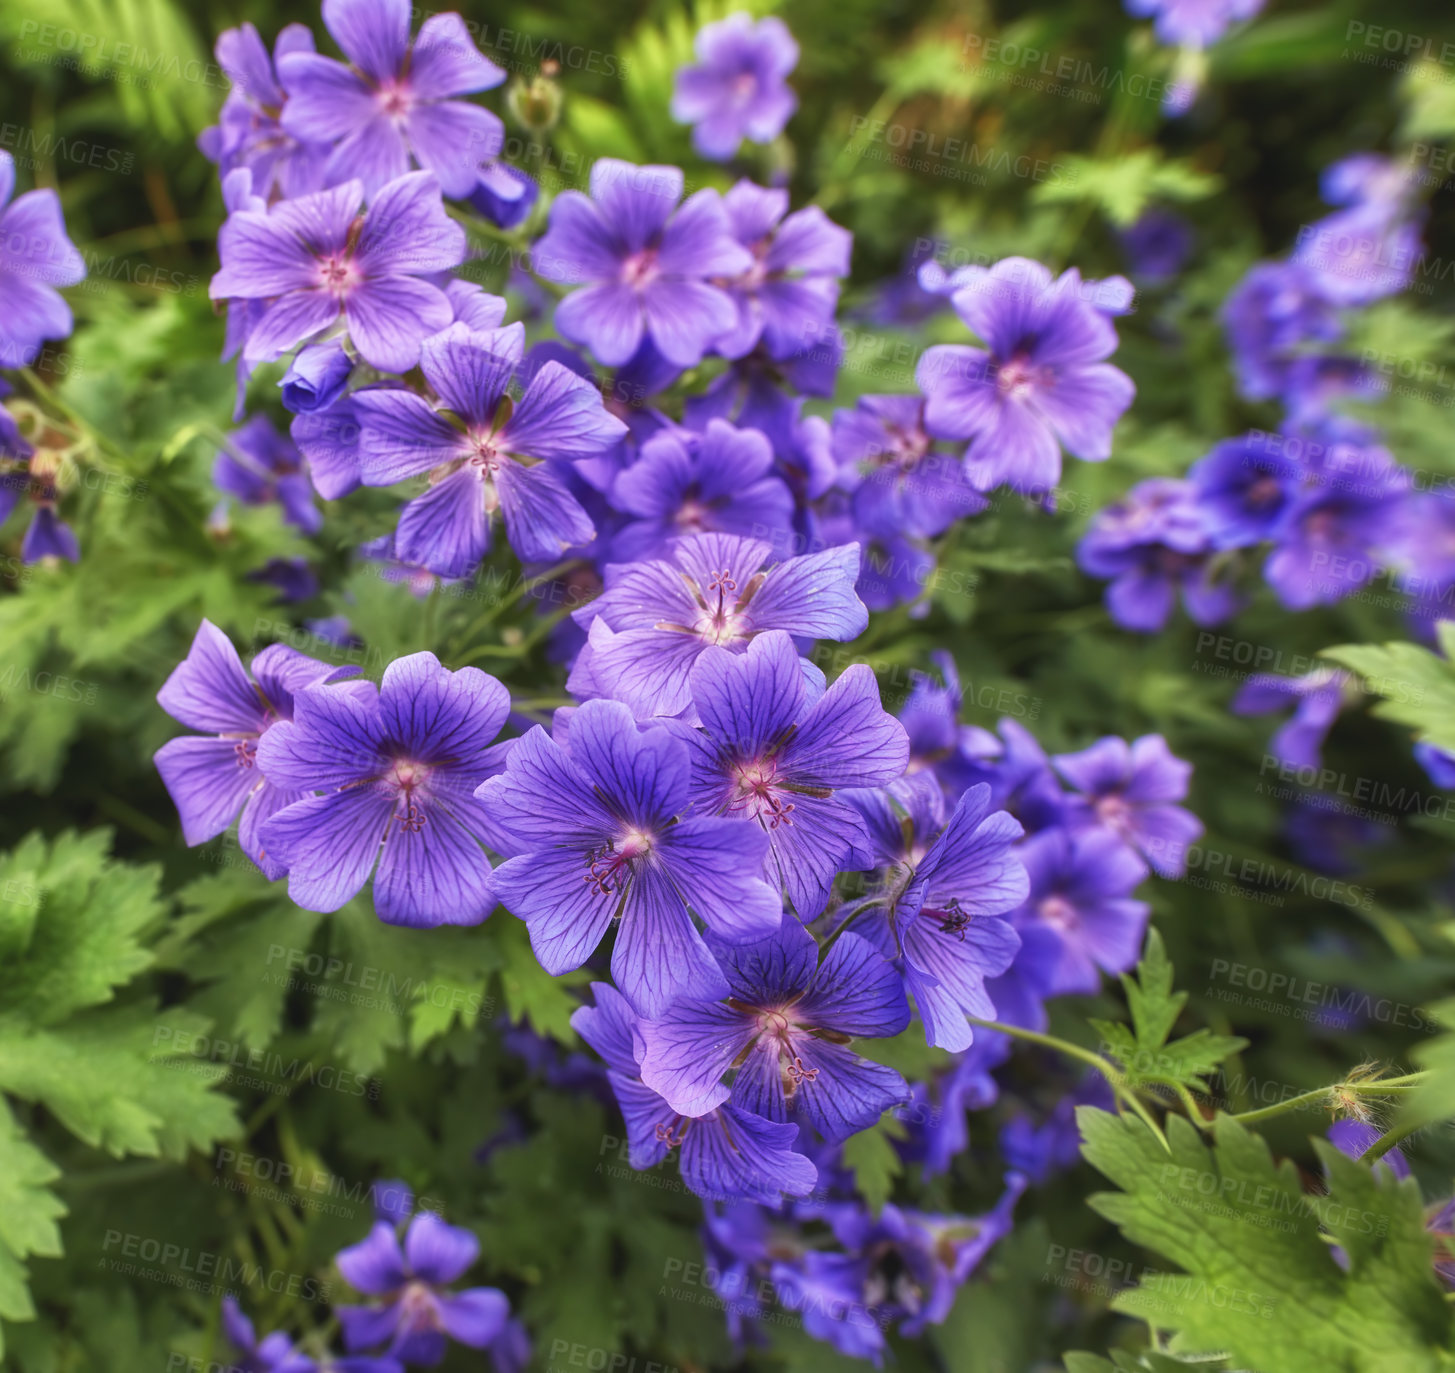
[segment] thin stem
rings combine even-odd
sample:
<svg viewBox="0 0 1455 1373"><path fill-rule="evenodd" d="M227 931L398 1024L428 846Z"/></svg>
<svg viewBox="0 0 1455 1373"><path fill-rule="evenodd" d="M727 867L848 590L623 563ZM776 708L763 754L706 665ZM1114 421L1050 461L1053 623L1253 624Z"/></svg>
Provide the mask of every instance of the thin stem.
<svg viewBox="0 0 1455 1373"><path fill-rule="evenodd" d="M1230 1118L1245 1124L1271 1118L1288 1111L1299 1109L1308 1103L1321 1102L1327 1104L1333 1100L1336 1093L1376 1096L1415 1090L1427 1075L1422 1072L1404 1078L1381 1081L1341 1082L1315 1089L1278 1103L1245 1112L1233 1114Z"/></svg>
<svg viewBox="0 0 1455 1373"><path fill-rule="evenodd" d="M1372 1164L1381 1158L1393 1148L1420 1128L1420 1122L1416 1119L1394 1128L1383 1135L1367 1148L1360 1156L1360 1160Z"/></svg>

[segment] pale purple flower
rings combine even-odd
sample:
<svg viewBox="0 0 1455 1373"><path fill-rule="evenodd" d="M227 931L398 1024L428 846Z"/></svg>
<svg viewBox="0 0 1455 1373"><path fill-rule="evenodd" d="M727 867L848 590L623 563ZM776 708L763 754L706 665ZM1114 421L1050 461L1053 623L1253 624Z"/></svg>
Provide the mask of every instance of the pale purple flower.
<svg viewBox="0 0 1455 1373"><path fill-rule="evenodd" d="M213 278L209 293L214 300L272 300L250 329L242 352L249 365L276 357L343 319L354 347L367 363L384 371L403 372L418 364L422 339L449 326L454 312L444 291L418 277L455 268L467 253L464 231L446 216L433 174L419 171L392 181L359 218L364 189L356 179L331 190L276 205L270 210L238 209L229 216L218 235L222 269Z"/></svg>
<svg viewBox="0 0 1455 1373"><path fill-rule="evenodd" d="M797 107L797 99L785 80L797 64L800 49L782 20L771 16L755 22L749 14L740 11L698 30L694 45L699 64L678 70L671 105L672 118L693 126L693 145L703 157L724 162L733 156L744 138L763 145L776 139Z"/></svg>
<svg viewBox="0 0 1455 1373"><path fill-rule="evenodd" d="M326 169L330 184L357 179L370 199L415 163L434 174L445 195L460 199L474 191L480 164L500 151L504 129L498 116L480 106L450 98L491 89L505 80L506 73L477 49L463 18L457 13L431 14L411 44L409 0L322 0L323 23L348 58L349 66L312 52L294 51L279 57L279 74L290 95L282 115L283 128L303 140L335 144Z"/></svg>
<svg viewBox="0 0 1455 1373"><path fill-rule="evenodd" d="M532 251L532 266L542 276L558 282L587 284L564 298L556 308L555 325L568 340L589 347L603 365L620 366L630 361L644 339L650 339L664 359L682 368L696 365L717 338L735 326L738 315L731 297L709 280L747 272L754 262L751 254L733 239L720 195L712 189L699 190L678 207L685 181L681 169L668 166L638 166L613 158L600 158L591 169L589 197L578 191L564 191L552 204L548 230Z"/></svg>
<svg viewBox="0 0 1455 1373"><path fill-rule="evenodd" d="M86 263L67 236L59 199L54 189L34 189L11 200L15 187L15 161L10 151L0 151L0 299L5 305L0 314L0 368L23 368L34 362L42 341L67 337L73 328L70 309L54 287L76 285L86 276Z"/></svg>
<svg viewBox="0 0 1455 1373"><path fill-rule="evenodd" d="M1078 272L1068 272L1056 279L1039 263L1013 256L989 268L965 268L950 301L963 323L987 345L982 349L952 344L928 348L915 371L917 383L927 398L925 424L931 435L948 440L970 439L965 469L975 487L986 491L1003 484L1027 492L1053 489L1060 479L1062 447L1083 460L1100 461L1110 456L1112 429L1132 400L1135 387L1126 375L1105 361L1117 347L1117 336L1106 311L1092 302Z"/></svg>

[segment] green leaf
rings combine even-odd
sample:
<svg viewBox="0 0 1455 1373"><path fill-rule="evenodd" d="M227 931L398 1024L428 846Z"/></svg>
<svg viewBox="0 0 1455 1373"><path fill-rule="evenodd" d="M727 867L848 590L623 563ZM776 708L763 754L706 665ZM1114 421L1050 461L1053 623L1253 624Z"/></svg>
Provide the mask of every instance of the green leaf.
<svg viewBox="0 0 1455 1373"><path fill-rule="evenodd" d="M854 1173L856 1188L874 1212L878 1212L892 1193L894 1181L903 1171L902 1163L892 1141L906 1138L905 1128L892 1111L885 1113L876 1124L851 1137L843 1146L843 1162Z"/></svg>
<svg viewBox="0 0 1455 1373"><path fill-rule="evenodd" d="M1168 1038L1187 1000L1188 992L1173 992L1174 972L1157 929L1149 929L1145 950L1133 975L1120 976L1128 1001L1133 1027L1098 1019L1090 1022L1102 1037L1105 1050L1117 1060L1130 1084L1158 1084L1206 1090L1205 1079L1223 1060L1246 1046L1247 1041L1239 1037L1216 1035L1203 1028L1168 1044Z"/></svg>
<svg viewBox="0 0 1455 1373"><path fill-rule="evenodd" d="M591 980L590 972L579 971L555 978L542 968L531 950L525 924L512 918L496 921L497 946L503 961L501 980L507 1010L512 1020L526 1022L539 1033L550 1036L563 1044L574 1045L580 1043L570 1024L570 1016L583 1002L571 993L571 987L585 987Z"/></svg>
<svg viewBox="0 0 1455 1373"><path fill-rule="evenodd" d="M1382 646L1349 644L1324 650L1322 655L1362 676L1366 690L1385 699L1372 713L1416 729L1419 738L1447 752L1455 752L1455 664L1418 644L1397 641Z"/></svg>
<svg viewBox="0 0 1455 1373"><path fill-rule="evenodd" d="M1328 1195L1305 1193L1292 1161L1275 1163L1265 1142L1228 1116L1218 1117L1213 1145L1205 1144L1191 1123L1176 1115L1167 1121L1168 1151L1143 1122L1083 1106L1076 1112L1086 1159L1122 1190L1090 1197L1092 1208L1115 1223L1128 1239L1162 1256L1181 1271L1145 1275L1136 1289L1118 1295L1112 1307L1175 1335L1174 1351L1227 1351L1240 1366L1266 1373L1305 1373L1312 1368L1357 1373L1396 1369L1424 1373L1447 1367L1453 1320L1434 1275L1418 1185L1343 1157L1321 1141L1317 1147L1329 1177ZM1347 1272L1336 1261L1330 1243L1340 1243L1349 1258Z"/></svg>
<svg viewBox="0 0 1455 1373"><path fill-rule="evenodd" d="M1218 177L1198 170L1185 160L1167 159L1155 148L1141 148L1104 161L1073 155L1063 156L1067 174L1063 180L1042 182L1035 188L1034 199L1044 205L1089 200L1099 207L1115 227L1124 228L1134 222L1149 204L1163 199L1184 202L1203 199L1215 193L1222 183Z"/></svg>
<svg viewBox="0 0 1455 1373"><path fill-rule="evenodd" d="M53 1258L63 1252L57 1220L67 1214L67 1208L48 1187L61 1173L27 1138L4 1101L0 1098L0 1319L16 1321L33 1319L35 1312L29 1293L24 1261L30 1254Z"/></svg>

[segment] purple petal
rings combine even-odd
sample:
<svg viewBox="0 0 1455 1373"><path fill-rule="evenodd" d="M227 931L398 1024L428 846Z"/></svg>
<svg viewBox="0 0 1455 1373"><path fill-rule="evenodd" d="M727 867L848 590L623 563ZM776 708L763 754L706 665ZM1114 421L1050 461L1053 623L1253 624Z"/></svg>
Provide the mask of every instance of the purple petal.
<svg viewBox="0 0 1455 1373"><path fill-rule="evenodd" d="M416 762L449 759L459 763L472 762L496 737L509 711L509 694L499 681L474 667L446 670L432 652L424 651L394 660L384 672L379 693L379 716L390 742L401 747Z"/></svg>
<svg viewBox="0 0 1455 1373"><path fill-rule="evenodd" d="M322 11L325 26L349 59L377 84L395 75L402 69L409 42L410 11L408 0L323 0Z"/></svg>
<svg viewBox="0 0 1455 1373"><path fill-rule="evenodd" d="M389 183L373 200L359 236L357 258L370 276L395 273L416 274L450 271L463 261L468 247L464 230L445 213L438 182L431 172L422 171L403 176ZM427 330L430 334L446 327L454 317L452 308L442 322Z"/></svg>
<svg viewBox="0 0 1455 1373"><path fill-rule="evenodd" d="M569 341L589 347L603 365L618 367L628 362L638 350L645 333L646 320L641 296L631 287L614 282L586 287L567 296L556 307L555 322L557 330Z"/></svg>
<svg viewBox="0 0 1455 1373"><path fill-rule="evenodd" d="M527 923L533 952L543 968L554 976L579 968L598 947L621 900L617 894L600 892L582 878L588 875L583 851L552 849L511 858L494 870L492 881L495 897L513 914Z"/></svg>
<svg viewBox="0 0 1455 1373"><path fill-rule="evenodd" d="M411 55L410 78L415 87L435 97L446 97L474 93L494 88L506 79L505 71L480 52L464 21L458 13L433 14L422 25Z"/></svg>
<svg viewBox="0 0 1455 1373"><path fill-rule="evenodd" d="M568 549L590 543L597 533L590 517L556 471L546 462L530 468L514 463L505 463L498 476L497 487L509 542L519 557L527 561L555 561Z"/></svg>
<svg viewBox="0 0 1455 1373"><path fill-rule="evenodd" d="M411 1222L405 1240L405 1255L410 1273L432 1284L443 1285L453 1282L472 1266L478 1257L480 1248L478 1238L468 1230L448 1225L433 1212L425 1210L418 1213Z"/></svg>
<svg viewBox="0 0 1455 1373"><path fill-rule="evenodd" d="M258 743L258 764L272 785L292 790L305 791L340 788L384 772L388 762L378 746L382 729L371 685L346 690L324 685L312 686L294 696L293 721L281 721L268 729Z"/></svg>
<svg viewBox="0 0 1455 1373"><path fill-rule="evenodd" d="M763 1205L778 1206L781 1194L804 1196L811 1192L819 1176L812 1162L792 1149L798 1133L796 1126L774 1123L727 1105L713 1116L690 1126L681 1150L680 1167L683 1181L698 1196L711 1199L756 1201Z"/></svg>
<svg viewBox="0 0 1455 1373"><path fill-rule="evenodd" d="M648 866L634 876L626 892L610 967L614 980L639 1014L650 1017L662 1014L674 1001L683 999L716 1000L728 994L726 982L672 885L658 872Z"/></svg>
<svg viewBox="0 0 1455 1373"><path fill-rule="evenodd" d="M371 873L394 808L394 798L367 787L307 798L282 810L261 828L265 849L288 869L290 898L304 909L327 912L338 910L363 888Z"/></svg>
<svg viewBox="0 0 1455 1373"><path fill-rule="evenodd" d="M365 1240L341 1250L336 1256L335 1263L344 1279L360 1291L373 1295L382 1295L403 1285L407 1277L404 1260L392 1225L381 1221L375 1223Z"/></svg>
<svg viewBox="0 0 1455 1373"><path fill-rule="evenodd" d="M831 946L797 1007L800 1014L822 1028L856 1036L887 1038L899 1033L909 1025L910 1015L899 974L870 942L848 931Z"/></svg>
<svg viewBox="0 0 1455 1373"><path fill-rule="evenodd" d="M490 527L483 486L475 469L466 466L408 503L402 511L395 539L395 556L407 563L417 564L446 577L471 576L490 546Z"/></svg>
<svg viewBox="0 0 1455 1373"><path fill-rule="evenodd" d="M383 371L405 373L418 363L424 338L449 326L454 315L448 299L438 288L410 277L384 277L367 281L348 295L344 308L352 341L365 361Z"/></svg>
<svg viewBox="0 0 1455 1373"><path fill-rule="evenodd" d="M497 116L483 107L459 101L446 100L419 104L409 113L407 125L411 148L421 165L436 175L443 195L458 199L468 196L476 187L481 162L498 154L504 142L503 125Z"/></svg>
<svg viewBox="0 0 1455 1373"><path fill-rule="evenodd" d="M266 719L267 705L247 676L234 646L216 625L202 619L186 658L174 669L157 695L158 702L169 715L190 728L211 733L238 733L252 735L261 731Z"/></svg>
<svg viewBox="0 0 1455 1373"><path fill-rule="evenodd" d="M256 766L239 766L238 744L232 740L191 736L171 740L156 753L154 761L181 819L184 839L191 847L225 833L254 789L263 783Z"/></svg>
<svg viewBox="0 0 1455 1373"><path fill-rule="evenodd" d="M719 1003L686 1001L673 1005L662 1019L642 1021L641 1034L645 1046L640 1069L643 1082L666 1099L675 1111L690 1117L700 1117L727 1100L732 1090L719 1081L759 1031L752 1017Z"/></svg>
<svg viewBox="0 0 1455 1373"><path fill-rule="evenodd" d="M474 925L484 920L494 906L489 862L474 833L442 804L433 799L417 807L423 821L416 830L391 823L402 817L394 815L387 831L374 886L375 909L385 923L414 927L435 927L443 924Z"/></svg>
<svg viewBox="0 0 1455 1373"><path fill-rule="evenodd" d="M860 552L858 544L851 544L788 560L773 568L747 610L755 630L782 629L796 636L848 640L857 637L868 625L868 611L853 590L859 574Z"/></svg>
<svg viewBox="0 0 1455 1373"><path fill-rule="evenodd" d="M441 1298L438 1304L439 1319L446 1333L457 1342L473 1348L484 1349L492 1343L506 1327L510 1310L509 1304L503 1292L490 1288L477 1288Z"/></svg>
<svg viewBox="0 0 1455 1373"><path fill-rule="evenodd" d="M681 897L716 935L735 944L761 939L776 930L783 917L781 902L776 892L758 877L767 849L766 835L758 827L739 820L699 816L680 821L667 832L659 850L661 867Z"/></svg>

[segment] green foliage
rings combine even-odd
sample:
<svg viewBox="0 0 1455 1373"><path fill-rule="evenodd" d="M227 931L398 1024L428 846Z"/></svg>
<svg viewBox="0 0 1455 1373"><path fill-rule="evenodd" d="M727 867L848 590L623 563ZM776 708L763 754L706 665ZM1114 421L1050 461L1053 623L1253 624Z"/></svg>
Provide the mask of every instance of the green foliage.
<svg viewBox="0 0 1455 1373"><path fill-rule="evenodd" d="M1211 1145L1186 1120L1174 1116L1167 1124L1168 1151L1142 1122L1083 1107L1078 1112L1085 1158L1121 1190L1092 1196L1088 1203L1134 1241L1177 1266L1178 1271L1145 1275L1137 1287L1114 1298L1113 1306L1175 1336L1176 1351L1229 1351L1234 1362L1269 1373L1300 1373L1312 1367L1351 1373L1398 1368L1419 1371L1449 1368L1453 1317L1434 1278L1418 1187L1411 1180L1397 1181L1387 1168L1370 1169L1320 1141L1314 1145L1328 1177L1327 1193L1305 1193L1292 1161L1275 1162L1267 1143L1226 1115L1217 1120ZM1347 1271L1335 1261L1329 1245L1339 1244L1349 1259Z"/></svg>
<svg viewBox="0 0 1455 1373"><path fill-rule="evenodd" d="M1444 750L1455 752L1455 664L1449 657L1455 645L1455 622L1445 621L1438 626L1442 657L1420 645L1407 642L1387 643L1381 646L1350 644L1324 650L1322 655L1359 674L1370 693L1384 698L1372 713L1415 729L1418 738Z"/></svg>
<svg viewBox="0 0 1455 1373"><path fill-rule="evenodd" d="M1104 1048L1118 1061L1128 1085L1161 1085L1206 1091L1206 1077L1225 1060L1248 1045L1246 1038L1215 1034L1204 1028L1169 1043L1170 1034L1187 1001L1188 992L1173 992L1173 968L1167 957L1161 935L1153 928L1148 934L1145 951L1133 975L1121 975L1132 1019L1132 1026L1104 1020L1090 1021L1102 1037Z"/></svg>
<svg viewBox="0 0 1455 1373"><path fill-rule="evenodd" d="M226 1068L187 1060L177 1045L205 1033L211 1022L189 1011L160 1012L150 999L117 1002L118 991L153 962L142 938L164 917L156 870L111 861L109 832L99 829L82 836L67 832L50 844L35 834L0 860L0 1194L0 1318L25 1321L35 1314L25 1285L27 1255L55 1256L62 1252L56 1222L67 1210L49 1186L61 1173L33 1142L3 1095L47 1111L78 1140L114 1155L164 1156L178 1160L236 1131L231 1100L212 1090L226 1075Z"/></svg>

